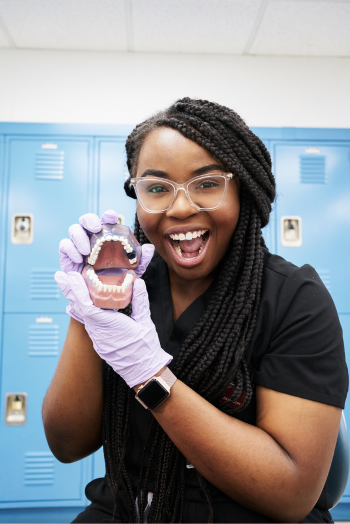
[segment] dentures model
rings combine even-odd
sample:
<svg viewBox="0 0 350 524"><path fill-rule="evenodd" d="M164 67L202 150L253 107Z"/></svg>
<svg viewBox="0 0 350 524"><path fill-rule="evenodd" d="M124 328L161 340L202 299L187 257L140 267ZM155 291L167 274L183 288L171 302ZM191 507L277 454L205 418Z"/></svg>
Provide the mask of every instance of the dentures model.
<svg viewBox="0 0 350 524"><path fill-rule="evenodd" d="M106 224L102 226L102 230L98 233L92 234L90 241L91 252L86 258L86 265L82 271L82 275L87 285L93 304L99 308L110 309L123 309L130 303L132 296L133 284L136 279L136 275L133 269L136 269L140 260L141 252L141 247L132 233L129 227L117 224L113 225Z"/></svg>

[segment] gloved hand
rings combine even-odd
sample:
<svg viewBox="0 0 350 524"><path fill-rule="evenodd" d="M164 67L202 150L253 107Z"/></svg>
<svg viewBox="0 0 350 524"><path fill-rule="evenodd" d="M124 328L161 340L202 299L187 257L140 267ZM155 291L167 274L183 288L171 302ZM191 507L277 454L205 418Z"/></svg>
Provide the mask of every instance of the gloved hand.
<svg viewBox="0 0 350 524"><path fill-rule="evenodd" d="M154 325L150 317L148 295L144 281L140 279L135 279L132 302L132 313L131 318L117 311L100 309L94 306L82 276L77 272L57 272L55 277L65 296L74 302L74 306L81 315L87 331L93 343L93 347L99 355L103 359L125 380L130 388L149 379L171 361L173 357L161 348L158 336Z"/></svg>
<svg viewBox="0 0 350 524"><path fill-rule="evenodd" d="M85 214L79 218L79 224L74 224L69 227L69 233L70 239L62 239L59 245L60 261L61 271L67 273L71 271L75 271L81 273L84 264L83 259L83 255L88 255L90 252L90 241L87 233L98 233L101 229L101 224L118 224L118 214L112 210L108 210L102 215L101 220L96 214L90 213ZM142 276L150 262L154 253L154 246L151 244L146 244L142 246L141 259L135 272L138 277ZM81 314L78 310L78 306L75 302L74 298L67 287L67 284L59 277L61 285L66 288L64 293L70 304L67 308L67 313L80 322L83 323Z"/></svg>

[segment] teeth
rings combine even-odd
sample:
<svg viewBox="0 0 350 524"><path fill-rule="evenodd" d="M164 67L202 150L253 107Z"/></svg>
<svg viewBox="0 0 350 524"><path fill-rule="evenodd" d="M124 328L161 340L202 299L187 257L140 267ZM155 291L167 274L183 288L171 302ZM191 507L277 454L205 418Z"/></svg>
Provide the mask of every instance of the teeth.
<svg viewBox="0 0 350 524"><path fill-rule="evenodd" d="M112 239L112 235L108 234L110 235L108 235L104 238L106 238L106 241L111 241Z"/></svg>
<svg viewBox="0 0 350 524"><path fill-rule="evenodd" d="M169 235L172 240L191 240L191 239L199 237L207 232L207 230L197 230L199 231L187 232L185 235L184 233L174 234Z"/></svg>
<svg viewBox="0 0 350 524"><path fill-rule="evenodd" d="M112 237L113 241L119 241L119 237L116 235L115 235Z"/></svg>
<svg viewBox="0 0 350 524"><path fill-rule="evenodd" d="M88 268L86 272L88 279L97 287L99 291L103 291L115 292L119 293L125 291L127 287L131 285L133 278L132 274L128 273L125 277L123 282L121 286L104 284L99 280L98 276L92 268ZM134 260L137 261L136 257ZM93 262L88 262L91 263Z"/></svg>
<svg viewBox="0 0 350 524"><path fill-rule="evenodd" d="M137 261L137 257L133 258L135 259L131 259L129 260L131 264L133 264Z"/></svg>

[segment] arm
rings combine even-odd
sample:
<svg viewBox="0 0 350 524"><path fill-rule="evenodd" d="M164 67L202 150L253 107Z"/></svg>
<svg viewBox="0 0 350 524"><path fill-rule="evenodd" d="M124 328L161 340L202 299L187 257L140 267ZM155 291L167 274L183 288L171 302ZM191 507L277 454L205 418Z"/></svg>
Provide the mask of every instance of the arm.
<svg viewBox="0 0 350 524"><path fill-rule="evenodd" d="M250 425L224 414L178 380L174 385L168 399L152 413L177 447L205 478L239 503L281 522L299 522L309 513L316 503L323 488L332 460L340 423L341 409L281 393L257 385L257 427Z"/></svg>
<svg viewBox="0 0 350 524"><path fill-rule="evenodd" d="M58 460L62 462L71 462L81 459L97 450L102 444L101 432L102 424L103 391L102 368L101 360L94 350L90 339L83 324L71 318L65 343L53 378L44 400L42 411L45 433L51 450Z"/></svg>

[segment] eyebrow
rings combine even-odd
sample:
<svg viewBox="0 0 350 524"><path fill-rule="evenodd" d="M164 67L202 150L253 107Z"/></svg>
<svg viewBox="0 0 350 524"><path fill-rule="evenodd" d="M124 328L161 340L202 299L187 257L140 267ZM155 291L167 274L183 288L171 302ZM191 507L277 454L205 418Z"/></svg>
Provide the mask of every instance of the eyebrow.
<svg viewBox="0 0 350 524"><path fill-rule="evenodd" d="M151 169L147 169L141 176L141 177L154 176L162 178L167 178L168 176L166 172L159 170Z"/></svg>
<svg viewBox="0 0 350 524"><path fill-rule="evenodd" d="M193 174L197 175L204 174L210 171L215 170L219 170L223 172L224 168L218 164L209 164L211 165L204 166L197 169L193 171ZM153 176L163 178L167 178L168 174L165 172L161 170L152 169L148 169L141 175L141 179L142 177Z"/></svg>
<svg viewBox="0 0 350 524"><path fill-rule="evenodd" d="M204 174L208 172L213 170L217 170L224 171L224 167L218 164L211 164L206 166L196 169L198 170L193 171L194 174Z"/></svg>

